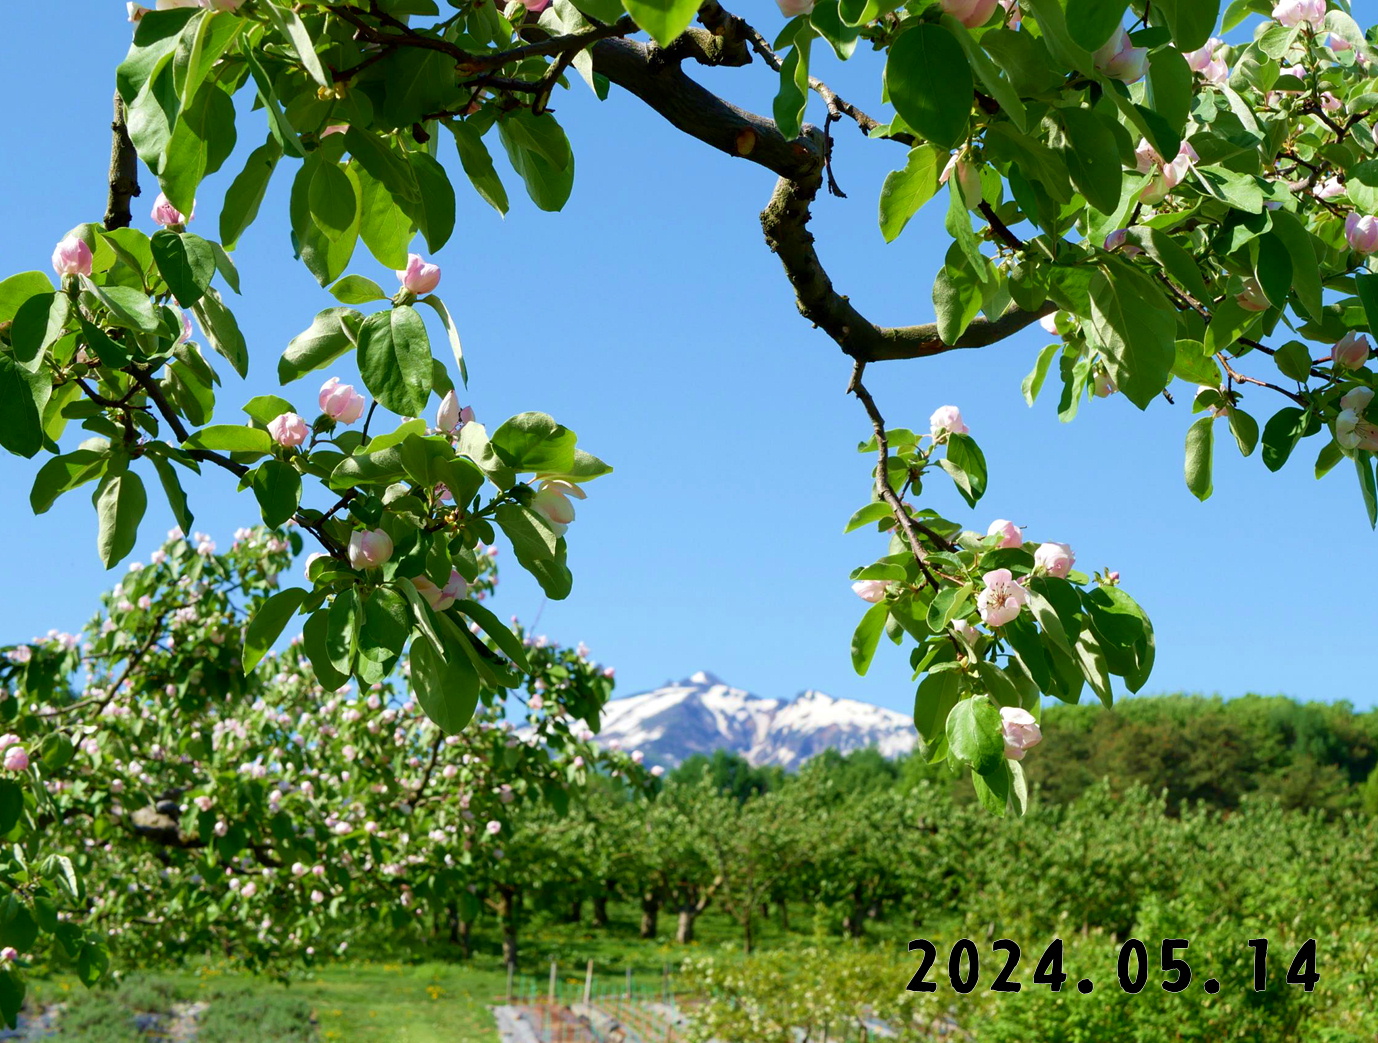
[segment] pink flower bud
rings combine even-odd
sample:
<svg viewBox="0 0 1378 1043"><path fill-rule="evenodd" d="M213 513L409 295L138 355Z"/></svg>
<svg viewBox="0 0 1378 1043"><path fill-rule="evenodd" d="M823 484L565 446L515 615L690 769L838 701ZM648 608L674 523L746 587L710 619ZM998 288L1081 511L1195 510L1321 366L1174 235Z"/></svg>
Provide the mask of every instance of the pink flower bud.
<svg viewBox="0 0 1378 1043"><path fill-rule="evenodd" d="M654 777L659 778L664 774L664 768L660 765L654 765L650 770L650 774Z"/></svg>
<svg viewBox="0 0 1378 1043"><path fill-rule="evenodd" d="M1035 566L1043 568L1050 575L1065 579L1075 562L1075 556L1071 548L1067 544L1052 542L1043 542L1036 550L1034 556Z"/></svg>
<svg viewBox="0 0 1378 1043"><path fill-rule="evenodd" d="M1342 182L1336 177L1331 177L1320 183L1313 188L1313 194L1319 199L1332 199L1345 194L1345 188Z"/></svg>
<svg viewBox="0 0 1378 1043"><path fill-rule="evenodd" d="M875 604L884 600L888 585L886 581L878 580L861 580L852 583L852 589L857 596L866 601Z"/></svg>
<svg viewBox="0 0 1378 1043"><path fill-rule="evenodd" d="M77 275L90 276L92 269L93 254L90 247L81 239L69 235L57 244L52 257L52 263L57 275Z"/></svg>
<svg viewBox="0 0 1378 1043"><path fill-rule="evenodd" d="M1005 756L1010 759L1022 760L1028 750L1037 745L1042 739L1040 727L1033 715L1020 707L1001 707L1000 711L1002 732L1005 744Z"/></svg>
<svg viewBox="0 0 1378 1043"><path fill-rule="evenodd" d="M1217 37L1211 37L1204 46L1193 51L1183 52L1183 56L1186 60L1189 68L1194 72L1204 72L1214 57L1215 53L1219 48L1224 46L1224 41Z"/></svg>
<svg viewBox="0 0 1378 1043"><path fill-rule="evenodd" d="M998 4L998 0L940 0L943 11L952 15L967 28L974 28L985 25L990 19Z"/></svg>
<svg viewBox="0 0 1378 1043"><path fill-rule="evenodd" d="M1378 219L1373 216L1351 213L1346 217L1345 228L1346 238L1351 248L1360 254L1367 255L1378 252Z"/></svg>
<svg viewBox="0 0 1378 1043"><path fill-rule="evenodd" d="M1367 363L1371 352L1371 345L1366 336L1352 331L1333 346L1332 359L1336 366L1354 370L1359 369Z"/></svg>
<svg viewBox="0 0 1378 1043"><path fill-rule="evenodd" d="M489 835L496 835L502 830L502 823L496 820L490 820L486 825L486 830Z"/></svg>
<svg viewBox="0 0 1378 1043"><path fill-rule="evenodd" d="M441 270L438 265L425 262L418 254L409 254L407 268L396 273L401 281L403 288L419 296L432 292L440 282Z"/></svg>
<svg viewBox="0 0 1378 1043"><path fill-rule="evenodd" d="M575 509L567 497L573 496L579 499L586 499L586 494L577 484L561 479L547 479L541 482L531 504L531 509L548 520L558 533L563 533L563 528L575 519Z"/></svg>
<svg viewBox="0 0 1378 1043"><path fill-rule="evenodd" d="M437 412L437 426L440 431L447 434L452 434L465 424L474 420L474 411L470 406L460 407L455 392L451 389L443 398Z"/></svg>
<svg viewBox="0 0 1378 1043"><path fill-rule="evenodd" d="M417 590L434 610L443 611L452 606L456 600L463 598L467 592L467 581L456 571L452 570L449 580L443 588L438 586L425 576L416 577L412 581Z"/></svg>
<svg viewBox="0 0 1378 1043"><path fill-rule="evenodd" d="M15 961L19 955L18 951L13 946L7 946L0 950L0 961L9 963Z"/></svg>
<svg viewBox="0 0 1378 1043"><path fill-rule="evenodd" d="M585 761L582 756L576 756L572 762L572 766L577 769L584 767Z"/></svg>
<svg viewBox="0 0 1378 1043"><path fill-rule="evenodd" d="M951 405L945 405L937 409L930 417L930 428L931 434L935 441L945 441L947 434L969 434L969 429L964 422L959 408Z"/></svg>
<svg viewBox="0 0 1378 1043"><path fill-rule="evenodd" d="M309 434L309 428L305 421L300 415L293 413L284 413L274 418L268 425L268 432L275 442L284 447L294 447L299 446L305 441Z"/></svg>
<svg viewBox="0 0 1378 1043"><path fill-rule="evenodd" d="M160 192L156 199L151 212L152 219L157 223L165 227L184 226L194 217L194 209L191 217L185 216L177 209L172 204L164 194Z"/></svg>
<svg viewBox="0 0 1378 1043"><path fill-rule="evenodd" d="M1147 49L1133 46L1127 31L1120 27L1117 33L1094 53L1093 60L1096 68L1107 76L1128 83L1136 82L1144 76L1147 68Z"/></svg>
<svg viewBox="0 0 1378 1043"><path fill-rule="evenodd" d="M338 377L332 377L321 386L318 398L319 407L323 413L340 423L351 424L362 416L365 404L364 398L358 393L353 385L341 384Z"/></svg>
<svg viewBox="0 0 1378 1043"><path fill-rule="evenodd" d="M1361 415L1366 411L1374 396L1374 389L1361 386L1353 389L1342 396L1339 403L1342 410L1349 410Z"/></svg>
<svg viewBox="0 0 1378 1043"><path fill-rule="evenodd" d="M1061 336L1057 323L1057 318L1059 313L1054 312L1040 318L1039 322L1041 327L1049 334L1057 336Z"/></svg>
<svg viewBox="0 0 1378 1043"><path fill-rule="evenodd" d="M1349 41L1333 33L1327 34L1325 44L1332 52L1337 54L1353 50L1352 46Z"/></svg>
<svg viewBox="0 0 1378 1043"><path fill-rule="evenodd" d="M1109 252L1119 250L1127 257L1136 257L1143 253L1142 248L1137 245L1127 243L1127 229L1119 229L1109 233L1104 242L1104 249Z"/></svg>
<svg viewBox="0 0 1378 1043"><path fill-rule="evenodd" d="M1292 28L1304 23L1315 24L1323 20L1326 12L1326 0L1282 0L1273 7L1272 17L1285 27Z"/></svg>
<svg viewBox="0 0 1378 1043"><path fill-rule="evenodd" d="M1001 542L997 545L997 549L1022 547L1023 539L1021 530L1011 521L1004 519L997 519L989 525L987 535L990 536L998 534L1002 536Z"/></svg>
<svg viewBox="0 0 1378 1043"><path fill-rule="evenodd" d="M348 546L348 555L351 566L356 569L378 567L389 560L393 551L393 541L381 528L367 531L356 531L351 535Z"/></svg>
<svg viewBox="0 0 1378 1043"><path fill-rule="evenodd" d="M1027 599L1027 593L1018 581L1014 579L1010 570L1002 568L984 574L983 579L985 586L978 594L977 605L981 619L988 627L1002 626L1016 618Z"/></svg>
<svg viewBox="0 0 1378 1043"><path fill-rule="evenodd" d="M815 5L815 0L777 0L777 4L782 15L787 18L793 18L811 13Z"/></svg>
<svg viewBox="0 0 1378 1043"><path fill-rule="evenodd" d="M26 750L19 746L11 746L5 751L3 763L4 770L20 772L26 770L30 763Z"/></svg>
<svg viewBox="0 0 1378 1043"><path fill-rule="evenodd" d="M526 10L533 13L539 13L547 8L550 4L552 0L518 0Z"/></svg>
<svg viewBox="0 0 1378 1043"><path fill-rule="evenodd" d="M1105 398L1116 393L1117 388L1107 370L1099 368L1094 375L1093 392L1096 397Z"/></svg>

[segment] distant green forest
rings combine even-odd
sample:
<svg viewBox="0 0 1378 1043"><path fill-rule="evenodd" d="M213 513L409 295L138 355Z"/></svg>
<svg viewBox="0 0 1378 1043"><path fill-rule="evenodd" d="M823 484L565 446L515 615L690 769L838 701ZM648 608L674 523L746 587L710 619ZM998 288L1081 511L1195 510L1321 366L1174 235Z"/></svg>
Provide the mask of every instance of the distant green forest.
<svg viewBox="0 0 1378 1043"><path fill-rule="evenodd" d="M1042 719L1044 741L1029 754L1024 766L1043 800L1067 804L1104 779L1116 795L1140 786L1165 795L1170 810L1199 802L1221 809L1234 809L1248 794L1278 801L1284 808L1378 812L1378 710L1356 712L1349 702L1304 703L1282 696L1212 697L1182 694L1128 698L1109 710L1097 705L1049 705ZM944 765L929 765L917 754L888 761L872 748L845 754L830 750L806 763L797 774L802 777L826 777L843 789L908 788L922 781L949 785L958 803L974 796L967 778L955 778ZM786 786L791 775L778 767L753 767L738 755L722 752L688 758L669 777L683 782L700 778L706 770L716 786L741 798Z"/></svg>

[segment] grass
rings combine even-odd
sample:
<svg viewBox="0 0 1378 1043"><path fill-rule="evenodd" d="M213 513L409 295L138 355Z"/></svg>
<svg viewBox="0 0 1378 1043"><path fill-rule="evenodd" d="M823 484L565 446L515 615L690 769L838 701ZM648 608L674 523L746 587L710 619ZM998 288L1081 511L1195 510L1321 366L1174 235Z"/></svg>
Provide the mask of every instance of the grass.
<svg viewBox="0 0 1378 1043"><path fill-rule="evenodd" d="M125 1031L131 1011L164 1011L177 1000L209 1001L198 1043L240 1043L251 1024L255 1043L494 1043L498 1037L488 1006L503 997L507 980L495 934L478 931L472 960L459 961L448 944L420 945L347 964L333 963L304 971L288 985L209 963L184 969L127 976L116 989L91 993L63 978L36 983L39 1001L66 1000L74 1009L89 1006L104 1027L84 1028L88 1035L68 1035L76 1023L70 1016L53 1043L130 1043L144 1038ZM686 947L673 943L674 915L662 916L656 941L638 938L639 909L612 903L608 926L596 929L587 920L577 924L536 916L522 926L518 992L545 992L550 961L557 961L562 992L570 996L582 986L587 961L594 960L597 986L621 985L629 968L639 991L658 991L664 970L691 955L740 953L741 928L721 912L710 910L696 922L697 940ZM815 924L811 909L795 906L788 932L774 918L758 921L755 931L760 948L779 948L813 943L816 930L833 925ZM910 927L892 923L873 926L874 941L902 947Z"/></svg>

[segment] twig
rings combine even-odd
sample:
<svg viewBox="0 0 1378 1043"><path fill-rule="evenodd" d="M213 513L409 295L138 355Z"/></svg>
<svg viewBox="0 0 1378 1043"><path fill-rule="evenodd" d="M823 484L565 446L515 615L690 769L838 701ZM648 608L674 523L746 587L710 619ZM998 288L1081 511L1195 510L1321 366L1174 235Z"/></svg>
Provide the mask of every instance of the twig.
<svg viewBox="0 0 1378 1043"><path fill-rule="evenodd" d="M129 226L132 222L131 199L141 194L137 179L138 169L138 159L127 129L125 105L117 91L114 98L114 113L111 125L112 135L111 158L109 170L107 210L103 221L106 231Z"/></svg>
<svg viewBox="0 0 1378 1043"><path fill-rule="evenodd" d="M862 382L866 363L857 359L847 389L848 393L854 394L862 404L871 420L878 444L878 462L876 476L876 489L881 498L892 510L907 539L918 566L928 583L936 589L939 584L925 562L926 555L920 540L920 535L915 523L889 481L887 464L889 452L885 423L871 395Z"/></svg>

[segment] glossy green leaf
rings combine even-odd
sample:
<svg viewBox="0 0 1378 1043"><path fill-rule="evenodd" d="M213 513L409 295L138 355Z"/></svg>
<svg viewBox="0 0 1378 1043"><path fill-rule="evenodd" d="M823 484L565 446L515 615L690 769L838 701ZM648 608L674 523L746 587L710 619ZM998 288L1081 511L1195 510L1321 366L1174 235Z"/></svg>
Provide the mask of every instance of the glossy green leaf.
<svg viewBox="0 0 1378 1043"><path fill-rule="evenodd" d="M357 355L360 373L366 387L379 403L401 416L421 416L431 391L431 349L423 321L412 307L403 305L367 317L360 329Z"/></svg>

